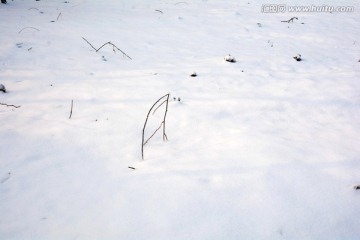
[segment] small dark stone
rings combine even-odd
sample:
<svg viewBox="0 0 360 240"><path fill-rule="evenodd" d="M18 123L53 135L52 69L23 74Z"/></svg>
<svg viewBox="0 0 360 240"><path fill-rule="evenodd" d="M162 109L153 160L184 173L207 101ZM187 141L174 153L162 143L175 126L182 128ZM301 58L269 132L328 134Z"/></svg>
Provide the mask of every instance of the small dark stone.
<svg viewBox="0 0 360 240"><path fill-rule="evenodd" d="M230 55L225 56L224 59L224 60L228 62L235 63L236 61L236 59L234 57L229 54Z"/></svg>
<svg viewBox="0 0 360 240"><path fill-rule="evenodd" d="M234 59L230 59L225 61L229 62L234 63L237 61Z"/></svg>
<svg viewBox="0 0 360 240"><path fill-rule="evenodd" d="M301 55L299 53L297 56L293 57L296 61L301 61L302 59L301 60Z"/></svg>
<svg viewBox="0 0 360 240"><path fill-rule="evenodd" d="M2 84L0 84L0 91L4 92L5 93L6 93L6 89L4 85Z"/></svg>
<svg viewBox="0 0 360 240"><path fill-rule="evenodd" d="M354 187L355 190L360 190L360 185L357 185L355 186Z"/></svg>
<svg viewBox="0 0 360 240"><path fill-rule="evenodd" d="M193 77L196 77L197 76L196 72L193 73L189 76Z"/></svg>

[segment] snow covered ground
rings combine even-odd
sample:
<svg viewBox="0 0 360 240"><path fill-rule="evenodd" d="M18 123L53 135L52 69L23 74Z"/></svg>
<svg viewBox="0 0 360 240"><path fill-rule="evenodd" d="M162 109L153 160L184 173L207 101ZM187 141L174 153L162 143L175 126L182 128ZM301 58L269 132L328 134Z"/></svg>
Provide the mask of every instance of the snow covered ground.
<svg viewBox="0 0 360 240"><path fill-rule="evenodd" d="M360 239L360 192L353 189L360 183L360 61L359 1L302 1L301 5L355 6L353 13L261 13L262 5L272 1L198 0L175 1L155 0L13 0L7 4L0 4L0 83L6 87L7 93L0 92L0 103L14 106L0 105L0 239L207 239L332 239L351 240ZM160 131L145 147L145 160L141 159L142 128L149 108L159 98L168 92L170 99L166 123L167 142L163 142ZM164 110L163 106L150 118L146 136L150 136L160 123ZM108 44L96 53L84 38L97 48L110 41L130 56L131 60ZM225 62L224 57L229 54L236 58L236 63ZM303 61L297 62L292 57L300 53ZM74 104L71 120L69 116L72 99ZM292 23L280 22L298 16ZM294 5L294 1L283 0L283 4ZM195 71L198 77L189 77Z"/></svg>

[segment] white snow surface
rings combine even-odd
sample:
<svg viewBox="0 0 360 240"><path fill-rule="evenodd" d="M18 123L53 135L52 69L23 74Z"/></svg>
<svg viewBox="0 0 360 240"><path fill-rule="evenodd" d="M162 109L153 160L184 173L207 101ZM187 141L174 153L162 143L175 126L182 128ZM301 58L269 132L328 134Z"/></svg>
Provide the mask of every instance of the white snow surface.
<svg viewBox="0 0 360 240"><path fill-rule="evenodd" d="M262 5L272 1L196 0L176 1L154 0L8 0L8 4L0 4L0 83L6 86L7 93L0 92L0 103L14 106L0 105L0 239L148 239L197 239L299 239L353 240L360 239L360 192L353 189L360 183L360 54L360 1L301 1L301 5L336 5L355 6L355 13L261 13ZM141 159L142 128L148 111L154 102L168 92L170 97L166 121L167 142L163 142L160 131L145 145L144 160ZM145 133L148 138L160 124L165 109L163 104L150 119ZM110 41L129 56L131 60L108 44L96 52L83 38L97 48ZM236 58L236 63L225 62L223 57L230 54ZM300 53L303 61L297 62L292 58ZM293 23L280 22L297 16ZM283 0L285 4L294 5L295 1ZM69 118L72 99L74 108ZM198 77L188 76L195 71Z"/></svg>

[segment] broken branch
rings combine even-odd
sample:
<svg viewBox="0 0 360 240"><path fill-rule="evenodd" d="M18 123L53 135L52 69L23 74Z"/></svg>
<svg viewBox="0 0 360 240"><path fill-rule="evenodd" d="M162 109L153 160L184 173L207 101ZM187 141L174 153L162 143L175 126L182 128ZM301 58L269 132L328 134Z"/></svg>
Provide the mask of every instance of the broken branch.
<svg viewBox="0 0 360 240"><path fill-rule="evenodd" d="M3 106L10 107L19 108L22 106L18 106L10 104L0 103L0 105L5 105Z"/></svg>
<svg viewBox="0 0 360 240"><path fill-rule="evenodd" d="M141 150L142 154L142 158L144 161L144 147L147 142L161 129L162 126L163 128L163 141L167 140L168 139L166 133L165 134L166 117L168 109L168 103L170 94L168 93L157 100L152 106L149 110L143 127L142 134L142 145ZM165 100L153 111L155 112L159 107L165 103L166 103L166 107L164 115L163 120L160 125L149 138L145 141L145 131L146 127L149 117L150 114L154 108L154 107L158 105L158 104L161 100Z"/></svg>
<svg viewBox="0 0 360 240"><path fill-rule="evenodd" d="M109 45L113 46L113 51L116 52L115 49L119 51L125 56L131 60L133 59L120 49L114 44L110 42L107 42L102 45L102 46L97 49L87 40L83 37L82 37L97 53L100 49L109 44Z"/></svg>

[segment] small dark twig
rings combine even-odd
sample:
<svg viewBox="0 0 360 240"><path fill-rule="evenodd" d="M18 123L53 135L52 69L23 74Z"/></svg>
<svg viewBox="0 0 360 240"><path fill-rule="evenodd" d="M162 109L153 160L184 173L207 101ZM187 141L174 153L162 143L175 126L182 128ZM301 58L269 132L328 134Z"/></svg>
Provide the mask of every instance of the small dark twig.
<svg viewBox="0 0 360 240"><path fill-rule="evenodd" d="M163 14L164 13L160 10L155 10L155 11L159 12Z"/></svg>
<svg viewBox="0 0 360 240"><path fill-rule="evenodd" d="M3 106L9 107L20 108L21 106L20 105L18 106L10 104L0 103L0 105L5 105Z"/></svg>
<svg viewBox="0 0 360 240"><path fill-rule="evenodd" d="M135 170L136 168L130 166L127 168Z"/></svg>
<svg viewBox="0 0 360 240"><path fill-rule="evenodd" d="M57 18L57 22L62 14L61 12L60 12Z"/></svg>
<svg viewBox="0 0 360 240"><path fill-rule="evenodd" d="M169 93L166 100L166 105L165 112L163 120L163 141L167 141L168 140L167 136L165 132L166 122L166 118L168 110L169 97Z"/></svg>
<svg viewBox="0 0 360 240"><path fill-rule="evenodd" d="M73 110L73 99L71 102L71 107L69 119L71 119Z"/></svg>
<svg viewBox="0 0 360 240"><path fill-rule="evenodd" d="M288 20L282 21L280 22L285 22L289 23L294 21L294 19L298 20L298 18L297 17L293 17Z"/></svg>
<svg viewBox="0 0 360 240"><path fill-rule="evenodd" d="M17 33L20 34L23 30L28 29L30 29L28 28L33 29L39 31L41 31L39 29L32 27L26 27L22 29Z"/></svg>
<svg viewBox="0 0 360 240"><path fill-rule="evenodd" d="M83 37L82 37L97 53L100 49L109 44L109 45L113 46L113 51L116 52L115 49L119 51L125 56L131 60L133 59L120 49L114 44L110 42L107 42L102 45L102 46L97 49L87 40Z"/></svg>
<svg viewBox="0 0 360 240"><path fill-rule="evenodd" d="M85 40L97 53L97 49L88 41L83 37L82 36L83 40Z"/></svg>

